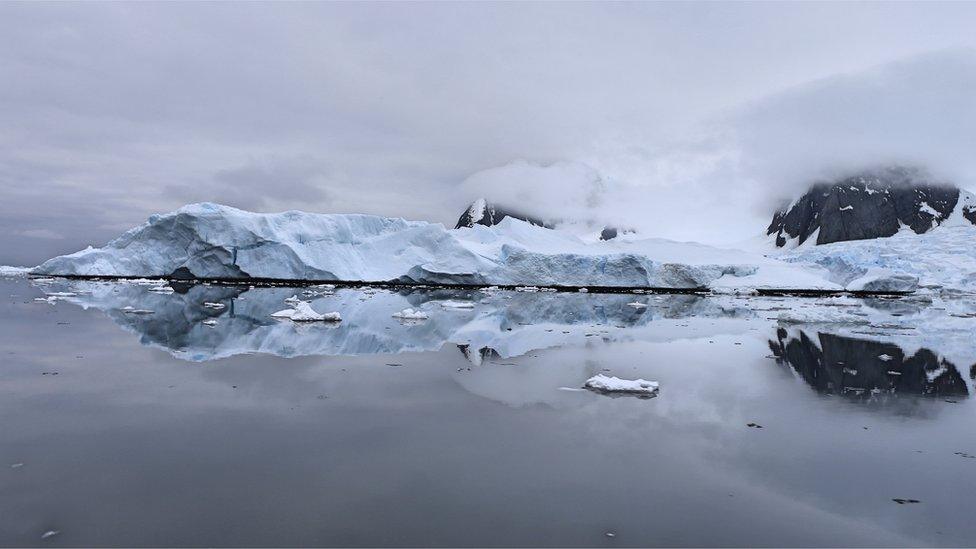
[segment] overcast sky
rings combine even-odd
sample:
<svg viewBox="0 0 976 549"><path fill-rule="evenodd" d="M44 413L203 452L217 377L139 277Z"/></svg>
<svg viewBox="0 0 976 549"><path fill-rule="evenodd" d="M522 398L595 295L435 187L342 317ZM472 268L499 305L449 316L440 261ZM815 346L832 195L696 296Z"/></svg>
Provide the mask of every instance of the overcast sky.
<svg viewBox="0 0 976 549"><path fill-rule="evenodd" d="M360 212L453 223L469 201L478 196L532 206L545 214L566 213L635 226L660 237L713 242L747 237L762 231L776 202L799 191L813 177L877 163L911 162L967 187L976 187L976 32L976 3L808 3L475 4L0 3L0 264L35 264L54 255L102 243L153 214L204 199L262 212L295 209L331 213Z"/></svg>

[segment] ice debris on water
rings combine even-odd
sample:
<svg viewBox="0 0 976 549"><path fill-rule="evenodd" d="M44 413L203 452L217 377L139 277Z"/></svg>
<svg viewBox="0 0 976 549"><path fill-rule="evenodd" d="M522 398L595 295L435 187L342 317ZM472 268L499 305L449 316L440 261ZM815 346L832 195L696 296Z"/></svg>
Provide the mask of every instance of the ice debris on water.
<svg viewBox="0 0 976 549"><path fill-rule="evenodd" d="M627 303L628 306L633 307L637 309L642 309L647 307L647 304L634 301L636 302L633 302Z"/></svg>
<svg viewBox="0 0 976 549"><path fill-rule="evenodd" d="M425 320L429 318L427 314L420 309L415 310L411 308L407 308L392 314L392 317L405 320Z"/></svg>
<svg viewBox="0 0 976 549"><path fill-rule="evenodd" d="M122 313L131 314L153 314L154 311L146 309L138 309L131 306L126 306L121 309Z"/></svg>
<svg viewBox="0 0 976 549"><path fill-rule="evenodd" d="M203 321L202 320L202 324L209 326L216 326L219 322L215 319L208 319Z"/></svg>
<svg viewBox="0 0 976 549"><path fill-rule="evenodd" d="M882 354L878 356L879 359L883 361L889 361L893 359L893 357L887 354Z"/></svg>
<svg viewBox="0 0 976 549"><path fill-rule="evenodd" d="M217 310L222 309L226 307L223 303L213 302L206 302L202 305L206 308L217 309Z"/></svg>
<svg viewBox="0 0 976 549"><path fill-rule="evenodd" d="M293 305L293 308L279 311L270 315L275 318L284 318L299 322L322 321L337 322L342 320L339 312L319 313L314 310L308 302L300 301Z"/></svg>
<svg viewBox="0 0 976 549"><path fill-rule="evenodd" d="M470 309L474 308L474 304L472 302L462 301L448 300L440 303L443 308L456 309Z"/></svg>
<svg viewBox="0 0 976 549"><path fill-rule="evenodd" d="M55 536L61 533L57 530L48 530L41 535L41 539L47 539Z"/></svg>
<svg viewBox="0 0 976 549"><path fill-rule="evenodd" d="M657 395L659 388L659 383L642 379L628 380L618 378L614 376L608 376L599 374L590 378L584 383L583 387L596 392L605 393L619 393L643 395Z"/></svg>

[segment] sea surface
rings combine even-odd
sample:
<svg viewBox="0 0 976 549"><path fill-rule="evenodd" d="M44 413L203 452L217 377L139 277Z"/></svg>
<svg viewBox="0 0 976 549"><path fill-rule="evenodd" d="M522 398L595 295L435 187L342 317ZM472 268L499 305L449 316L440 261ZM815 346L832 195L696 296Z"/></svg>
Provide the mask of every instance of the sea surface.
<svg viewBox="0 0 976 549"><path fill-rule="evenodd" d="M976 542L976 410L971 396L976 365L976 304L972 297L879 299L468 291L195 286L172 289L156 283L39 282L20 278L0 281L0 546L973 546ZM658 381L661 389L655 398L599 394L581 388L587 379L599 374ZM341 313L340 323L299 323L270 317L294 294L318 311ZM426 321L400 321L391 315L407 307L426 311Z"/></svg>

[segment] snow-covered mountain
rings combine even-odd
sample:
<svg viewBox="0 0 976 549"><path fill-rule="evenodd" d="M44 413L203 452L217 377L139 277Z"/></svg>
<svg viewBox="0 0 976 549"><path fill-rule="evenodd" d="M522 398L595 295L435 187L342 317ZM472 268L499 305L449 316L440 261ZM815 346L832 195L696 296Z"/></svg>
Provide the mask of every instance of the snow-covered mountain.
<svg viewBox="0 0 976 549"><path fill-rule="evenodd" d="M931 181L915 170L907 168L888 168L861 173L832 183L819 183L784 209L775 214L766 232L778 247L796 247L809 241L818 245L891 236L906 228L919 235L941 225L976 224L976 196L951 185Z"/></svg>
<svg viewBox="0 0 976 549"><path fill-rule="evenodd" d="M455 228L469 228L477 224L488 226L496 225L506 218L512 218L522 220L534 225L571 232L582 237L590 237L589 240L612 240L620 234L634 233L632 230L622 230L615 227L596 224L594 229L594 223L579 220L557 219L547 220L495 204L484 198L479 198L472 203L459 218Z"/></svg>
<svg viewBox="0 0 976 549"><path fill-rule="evenodd" d="M165 215L157 215L99 249L92 248L49 260L34 269L33 274L143 276L201 278L261 278L295 280L394 281L436 284L472 284L586 286L748 289L759 287L840 289L823 278L822 269L790 264L758 254L660 239L585 242L572 234L540 227L509 217L492 227L480 225L450 231L440 224L364 215L315 214L293 211L276 214L253 213L211 203L189 205Z"/></svg>
<svg viewBox="0 0 976 549"><path fill-rule="evenodd" d="M472 203L460 217L455 227L456 229L463 228L470 228L477 224L485 226L492 226L496 225L506 218L512 218L524 221L533 225L541 226L551 228L551 225L538 218L521 213L517 213L511 209L489 202L484 198L479 198Z"/></svg>

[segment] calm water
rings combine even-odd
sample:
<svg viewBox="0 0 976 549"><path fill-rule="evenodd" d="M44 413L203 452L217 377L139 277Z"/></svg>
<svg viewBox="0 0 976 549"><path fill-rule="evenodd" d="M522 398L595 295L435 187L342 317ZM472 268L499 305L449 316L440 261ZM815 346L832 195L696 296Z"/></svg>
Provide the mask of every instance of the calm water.
<svg viewBox="0 0 976 549"><path fill-rule="evenodd" d="M799 325L776 321L779 312L822 305L806 300L563 294L339 291L311 297L318 311L341 311L343 323L299 326L269 318L296 289L239 289L198 286L185 293L161 294L136 284L37 284L0 280L0 441L0 546L246 546L339 545L345 546L926 545L976 545L976 428L967 339L904 326L914 316L947 314L939 304L903 302L846 303L874 319L859 326ZM660 381L661 393L654 399L613 398L577 389L597 372ZM432 317L424 323L401 323L389 315L406 307L422 307ZM50 304L33 301L45 292L70 291L78 294ZM447 300L471 302L470 310L442 306ZM152 314L125 313L124 307L151 310Z"/></svg>

